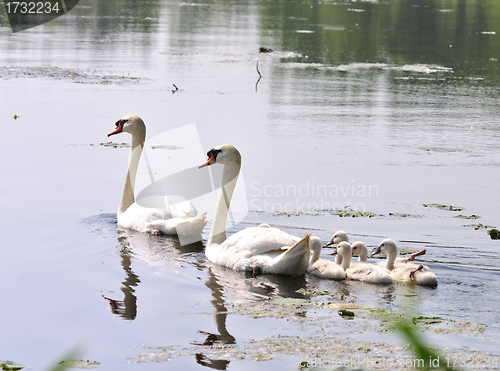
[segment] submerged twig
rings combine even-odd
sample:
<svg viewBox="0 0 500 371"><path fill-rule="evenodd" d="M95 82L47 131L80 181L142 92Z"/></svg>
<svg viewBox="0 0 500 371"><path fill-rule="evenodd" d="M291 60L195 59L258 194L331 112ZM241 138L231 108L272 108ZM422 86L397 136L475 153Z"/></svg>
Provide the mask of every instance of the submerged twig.
<svg viewBox="0 0 500 371"><path fill-rule="evenodd" d="M179 91L178 87L174 84L171 85L173 85L175 89L172 90L172 94L173 94L178 91Z"/></svg>

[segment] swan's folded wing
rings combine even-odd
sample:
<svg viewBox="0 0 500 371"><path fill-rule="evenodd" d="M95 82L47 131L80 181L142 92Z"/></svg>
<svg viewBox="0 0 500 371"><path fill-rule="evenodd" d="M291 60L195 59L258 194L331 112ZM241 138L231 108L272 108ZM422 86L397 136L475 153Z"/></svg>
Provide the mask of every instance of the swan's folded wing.
<svg viewBox="0 0 500 371"><path fill-rule="evenodd" d="M175 218L164 220L156 220L151 222L151 226L163 234L167 235L190 236L194 236L199 235L202 231L205 225L208 221L206 217L206 212L205 212L195 217L181 218Z"/></svg>
<svg viewBox="0 0 500 371"><path fill-rule="evenodd" d="M275 228L250 227L238 232L227 238L223 245L239 250L243 250L250 251L253 256L257 255L273 253L281 253L291 247L302 238L287 234L287 233Z"/></svg>
<svg viewBox="0 0 500 371"><path fill-rule="evenodd" d="M158 220L164 221L163 220L171 218L171 215L168 210L165 210L143 207L135 203L131 205L130 204L129 208L118 217L118 225L127 228L136 230L145 233L150 232L154 232L155 229L150 222Z"/></svg>
<svg viewBox="0 0 500 371"><path fill-rule="evenodd" d="M172 203L169 204L169 208L172 214L173 219L174 218L185 218L194 217L198 214L195 208L189 200L184 200L184 201ZM168 197L169 200L174 199L172 195Z"/></svg>

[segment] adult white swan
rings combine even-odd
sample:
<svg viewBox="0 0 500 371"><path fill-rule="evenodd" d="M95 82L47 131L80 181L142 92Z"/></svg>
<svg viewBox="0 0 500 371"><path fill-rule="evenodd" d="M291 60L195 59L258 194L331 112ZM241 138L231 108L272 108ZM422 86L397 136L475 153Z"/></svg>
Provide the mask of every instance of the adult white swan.
<svg viewBox="0 0 500 371"><path fill-rule="evenodd" d="M387 254L386 268L390 271L391 277L394 282L408 283L413 282L419 285L430 286L435 286L438 284L437 277L427 266L415 264L411 262L416 256L425 254L425 250L416 253L411 255L410 258L404 259L396 259L397 255L397 246L391 239L384 239L372 253L372 256L383 252Z"/></svg>
<svg viewBox="0 0 500 371"><path fill-rule="evenodd" d="M337 246L334 253L335 254L340 257L341 265L340 265L333 261L319 258L322 247L321 241L316 237L311 237L310 243L312 254L307 272L320 278L335 280L342 280L346 278L346 271L349 267L351 259L351 247L349 243L345 241L341 241Z"/></svg>
<svg viewBox="0 0 500 371"><path fill-rule="evenodd" d="M118 224L123 227L133 229L142 232L160 232L167 235L179 235L190 236L200 234L207 221L206 216L206 212L196 216L197 213L193 205L188 201L183 201L176 203L171 203L165 196L164 203L166 208L149 208L138 205L134 200L134 187L137 170L140 158L143 150L146 133L146 128L142 119L137 116L126 116L116 122L116 126L115 130L109 133L107 137L123 132L129 132L132 136L132 146L128 161L127 173L122 195L117 214Z"/></svg>
<svg viewBox="0 0 500 371"><path fill-rule="evenodd" d="M200 168L217 163L224 165L213 222L205 251L206 256L211 262L225 266L235 270L256 271L263 273L298 275L304 274L308 266L309 260L309 245L310 235L306 234L302 239L266 225L244 229L227 238L225 232L227 217L231 199L235 188L241 165L241 156L237 149L230 145L221 145L207 152L208 160L200 166Z"/></svg>

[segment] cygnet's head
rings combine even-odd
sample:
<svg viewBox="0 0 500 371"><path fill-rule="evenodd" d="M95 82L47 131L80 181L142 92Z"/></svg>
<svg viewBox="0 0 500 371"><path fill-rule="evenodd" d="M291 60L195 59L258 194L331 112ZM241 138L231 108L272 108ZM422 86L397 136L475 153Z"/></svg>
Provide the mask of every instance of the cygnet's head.
<svg viewBox="0 0 500 371"><path fill-rule="evenodd" d="M350 257L351 257L352 253L352 249L351 245L347 242L346 241L342 241L337 245L336 250L336 254L342 256L343 258Z"/></svg>
<svg viewBox="0 0 500 371"><path fill-rule="evenodd" d="M340 230L336 232L335 232L331 239L325 246L326 247L333 245L336 245L343 241L348 242L349 242L349 239L347 235L344 231Z"/></svg>
<svg viewBox="0 0 500 371"><path fill-rule="evenodd" d="M206 167L204 166L209 166L215 163L228 164L232 163L241 166L241 156L238 150L232 145L224 144L211 149L207 153L207 157L208 157L207 161L200 165L199 168Z"/></svg>
<svg viewBox="0 0 500 371"><path fill-rule="evenodd" d="M138 133L143 133L145 136L145 125L143 121L139 116L130 115L122 118L115 123L116 129L109 133L107 137L123 132L127 132L131 134Z"/></svg>
<svg viewBox="0 0 500 371"><path fill-rule="evenodd" d="M395 242L390 239L383 239L385 240L381 241L377 248L375 248L372 252L372 256L381 253L386 253L388 254L392 252L396 252L397 254L397 248Z"/></svg>
<svg viewBox="0 0 500 371"><path fill-rule="evenodd" d="M361 256L366 256L367 254L367 250L366 246L363 242L359 241L357 241L352 244L352 256L358 257Z"/></svg>

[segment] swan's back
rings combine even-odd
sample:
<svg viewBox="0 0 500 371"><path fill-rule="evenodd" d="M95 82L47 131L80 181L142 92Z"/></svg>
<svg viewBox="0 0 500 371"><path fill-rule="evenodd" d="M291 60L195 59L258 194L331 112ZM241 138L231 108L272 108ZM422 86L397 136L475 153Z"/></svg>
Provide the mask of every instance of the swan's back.
<svg viewBox="0 0 500 371"><path fill-rule="evenodd" d="M319 259L320 253L322 247L321 240L316 237L311 237L311 250L313 253L310 262L310 264L307 270L308 273L323 279L342 280L346 278L346 274L342 266L337 264L336 262L324 259ZM344 252L349 254L351 254L350 245L348 245L348 250L343 249L338 254L338 246L336 249L337 254L342 257Z"/></svg>
<svg viewBox="0 0 500 371"><path fill-rule="evenodd" d="M232 269L250 271L258 266L263 273L286 274L297 275L304 274L308 266L309 258L309 234L302 238L290 235L276 228L262 227L251 227L235 233L220 244L213 244L207 245L205 252L208 259L214 263L226 266Z"/></svg>
<svg viewBox="0 0 500 371"><path fill-rule="evenodd" d="M205 212L197 216L194 206L189 202L180 202L180 203L169 205L165 208L154 208L144 207L134 203L127 208L118 218L118 225L145 233L150 233L159 232L168 235L196 235L201 233L207 221Z"/></svg>
<svg viewBox="0 0 500 371"><path fill-rule="evenodd" d="M319 259L307 268L308 273L323 279L342 280L346 278L346 274L342 267L338 265L332 261L323 259Z"/></svg>
<svg viewBox="0 0 500 371"><path fill-rule="evenodd" d="M376 284L389 284L393 282L390 272L386 269L378 266L374 264L364 263L359 263L359 262L346 270L347 277L350 279L355 280Z"/></svg>
<svg viewBox="0 0 500 371"><path fill-rule="evenodd" d="M219 245L221 249L229 249L232 251L247 251L254 255L269 253L275 251L282 251L292 246L302 238L294 236L275 228L267 227L250 227L236 233L227 238L224 242Z"/></svg>
<svg viewBox="0 0 500 371"><path fill-rule="evenodd" d="M435 286L439 283L437 281L437 277L427 266L419 265L409 262L406 263L401 263L395 266L395 267L391 272L391 276L393 281L403 283L414 283L418 285L427 286Z"/></svg>
<svg viewBox="0 0 500 371"><path fill-rule="evenodd" d="M156 230L151 223L153 221L163 220L172 218L171 212L167 209L149 208L143 207L134 202L133 204L128 207L126 211L121 214L118 218L118 225L127 228L133 229L142 232L153 232Z"/></svg>

